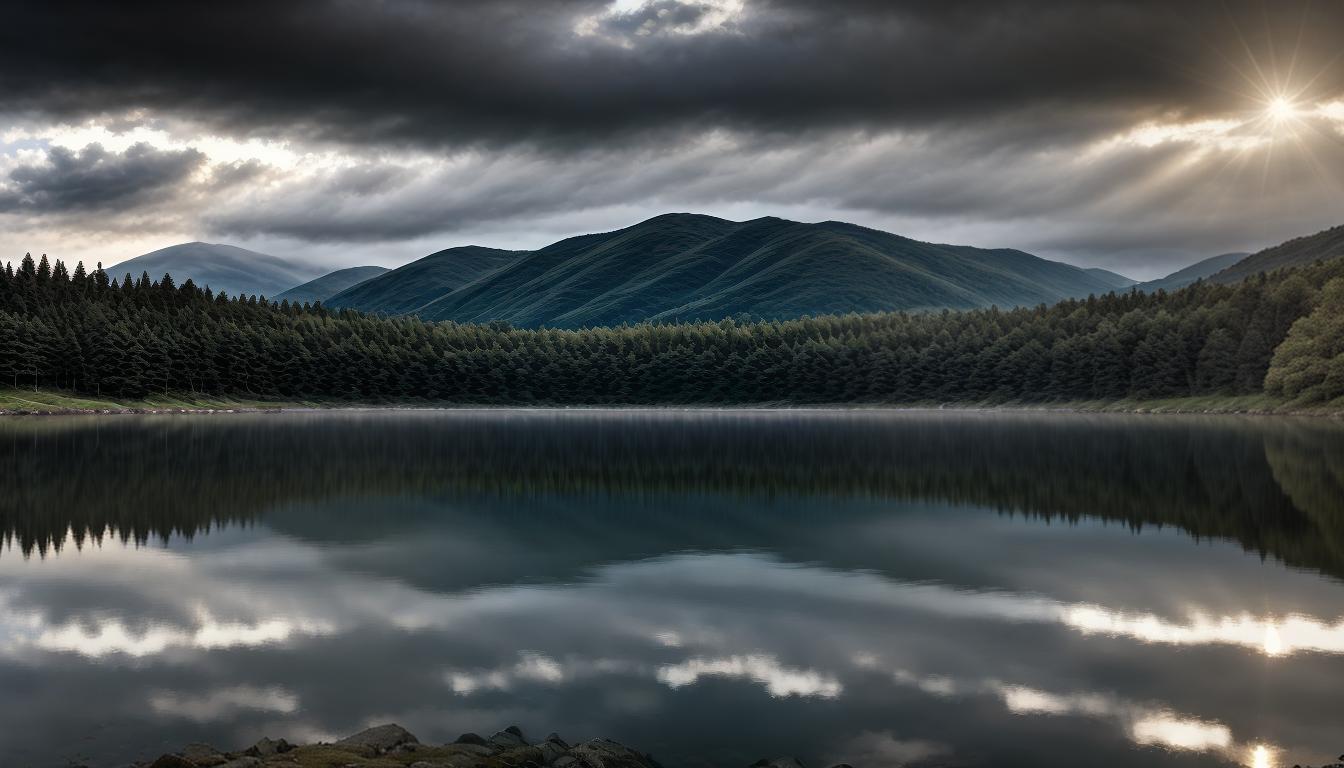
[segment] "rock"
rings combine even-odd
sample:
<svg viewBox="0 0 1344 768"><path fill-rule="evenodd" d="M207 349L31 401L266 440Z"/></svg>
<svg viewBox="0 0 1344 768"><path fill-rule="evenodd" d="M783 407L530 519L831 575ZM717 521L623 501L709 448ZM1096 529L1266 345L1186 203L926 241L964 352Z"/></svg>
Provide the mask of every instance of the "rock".
<svg viewBox="0 0 1344 768"><path fill-rule="evenodd" d="M418 738L400 726L395 724L384 724L363 731L336 742L332 746L369 752L375 755L382 755L398 747L409 744L419 744Z"/></svg>
<svg viewBox="0 0 1344 768"><path fill-rule="evenodd" d="M190 743L181 751L181 756L200 768L213 768L229 761L227 756L210 745L202 743Z"/></svg>
<svg viewBox="0 0 1344 768"><path fill-rule="evenodd" d="M554 741L549 738L539 746L542 764L551 765L556 762L559 758L568 754L568 747L561 741Z"/></svg>
<svg viewBox="0 0 1344 768"><path fill-rule="evenodd" d="M149 768L198 768L195 764L186 758L173 754L164 754L150 764Z"/></svg>
<svg viewBox="0 0 1344 768"><path fill-rule="evenodd" d="M489 757L501 751L499 747L488 744L453 744L453 748L465 754L483 757Z"/></svg>
<svg viewBox="0 0 1344 768"><path fill-rule="evenodd" d="M552 765L555 768L567 768L574 765L578 762L573 756L568 754L557 759Z"/></svg>
<svg viewBox="0 0 1344 768"><path fill-rule="evenodd" d="M263 737L252 746L245 750L243 754L248 756L257 757L264 757L287 752L295 748L284 739L274 740L267 737Z"/></svg>
<svg viewBox="0 0 1344 768"><path fill-rule="evenodd" d="M528 745L522 734L521 730L516 726L511 726L504 730L493 735L489 740L489 742L502 748L507 749Z"/></svg>
<svg viewBox="0 0 1344 768"><path fill-rule="evenodd" d="M546 742L553 743L558 745L566 749L569 749L569 745L556 733L552 732L546 738Z"/></svg>
<svg viewBox="0 0 1344 768"><path fill-rule="evenodd" d="M658 768L657 763L650 758L613 741L605 739L596 739L573 747L570 753L579 763L590 768Z"/></svg>
<svg viewBox="0 0 1344 768"><path fill-rule="evenodd" d="M467 744L484 746L488 743L484 738L473 732L469 732L461 735L455 740L454 744Z"/></svg>
<svg viewBox="0 0 1344 768"><path fill-rule="evenodd" d="M254 756L243 756L217 766L220 768L258 768L263 765L262 759Z"/></svg>
<svg viewBox="0 0 1344 768"><path fill-rule="evenodd" d="M761 768L804 768L803 764L796 758L789 756L783 756L772 759L758 761L755 765Z"/></svg>

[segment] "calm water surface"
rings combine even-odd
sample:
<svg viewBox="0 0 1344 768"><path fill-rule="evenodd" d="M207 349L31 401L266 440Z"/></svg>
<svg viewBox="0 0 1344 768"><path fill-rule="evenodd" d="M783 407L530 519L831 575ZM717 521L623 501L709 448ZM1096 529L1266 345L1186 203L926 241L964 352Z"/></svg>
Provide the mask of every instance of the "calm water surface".
<svg viewBox="0 0 1344 768"><path fill-rule="evenodd" d="M481 411L10 419L0 421L5 476L0 497L0 763L6 766L119 765L200 740L235 749L266 735L316 740L395 720L429 741L516 724L537 737L555 729L572 740L606 735L649 751L667 766L745 766L763 755L796 754L810 765L842 760L861 766L1282 766L1333 759L1344 747L1344 426L1286 419L893 412L611 412Z"/></svg>

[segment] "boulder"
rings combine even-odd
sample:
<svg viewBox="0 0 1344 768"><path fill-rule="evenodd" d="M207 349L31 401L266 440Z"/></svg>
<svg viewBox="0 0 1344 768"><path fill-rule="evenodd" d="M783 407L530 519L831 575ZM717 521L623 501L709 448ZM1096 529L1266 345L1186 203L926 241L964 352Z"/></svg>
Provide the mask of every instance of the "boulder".
<svg viewBox="0 0 1344 768"><path fill-rule="evenodd" d="M596 739L571 748L570 754L580 764L589 768L659 768L658 764L650 757L628 748L616 742L605 739Z"/></svg>
<svg viewBox="0 0 1344 768"><path fill-rule="evenodd" d="M520 729L516 726L511 726L502 731L495 733L489 740L489 742L504 749L509 749L522 746L527 746L527 742L524 737Z"/></svg>
<svg viewBox="0 0 1344 768"><path fill-rule="evenodd" d="M150 764L149 768L198 768L195 764L189 760L181 756L174 754L164 754Z"/></svg>
<svg viewBox="0 0 1344 768"><path fill-rule="evenodd" d="M411 744L419 744L418 739L399 725L393 724L384 724L360 732L334 743L336 747L369 753L373 755L381 755L400 747Z"/></svg>
<svg viewBox="0 0 1344 768"><path fill-rule="evenodd" d="M569 749L569 745L556 733L553 732L546 737L546 742L556 744L565 749Z"/></svg>
<svg viewBox="0 0 1344 768"><path fill-rule="evenodd" d="M245 750L243 754L248 756L257 757L264 757L287 752L295 748L284 739L273 740L267 737L263 737L252 746Z"/></svg>
<svg viewBox="0 0 1344 768"><path fill-rule="evenodd" d="M454 744L464 744L479 745L483 746L487 744L487 740L472 731L461 735L454 741Z"/></svg>
<svg viewBox="0 0 1344 768"><path fill-rule="evenodd" d="M568 747L561 741L553 741L549 739L538 746L540 753L541 762L546 765L552 765L560 758L568 754Z"/></svg>
<svg viewBox="0 0 1344 768"><path fill-rule="evenodd" d="M219 765L218 768L258 768L263 765L263 760L258 757L245 755Z"/></svg>
<svg viewBox="0 0 1344 768"><path fill-rule="evenodd" d="M200 743L190 743L182 750L181 756L200 768L212 768L226 763L228 759L226 755L208 744Z"/></svg>
<svg viewBox="0 0 1344 768"><path fill-rule="evenodd" d="M489 744L480 744L460 743L451 745L456 750L464 754L482 757L489 757L501 751L499 747Z"/></svg>

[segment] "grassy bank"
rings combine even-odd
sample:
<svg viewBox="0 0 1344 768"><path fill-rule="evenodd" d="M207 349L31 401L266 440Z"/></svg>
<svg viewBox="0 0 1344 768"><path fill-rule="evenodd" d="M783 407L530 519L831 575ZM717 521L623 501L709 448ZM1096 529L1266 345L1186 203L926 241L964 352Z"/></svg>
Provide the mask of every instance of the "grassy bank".
<svg viewBox="0 0 1344 768"><path fill-rule="evenodd" d="M242 410L276 410L299 407L313 407L314 403L272 401L240 398L221 398L176 394L152 396L142 400L131 400L91 397L76 393L44 389L36 391L29 389L0 388L0 413L64 413L109 412L119 413Z"/></svg>
<svg viewBox="0 0 1344 768"><path fill-rule="evenodd" d="M156 395L140 400L100 398L64 391L0 388L0 414L158 413L241 411L274 411L318 408L483 407L479 404L419 401L368 403L345 401L286 401L177 394ZM889 408L941 408L1060 411L1100 413L1213 414L1276 414L1344 417L1344 401L1307 406L1265 395L1209 396L1146 400L1128 399L1112 401L1024 402L974 402L946 403L933 401L883 404L865 403L820 405L815 407ZM801 407L790 403L742 404L736 407ZM668 407L691 407L695 405L678 403ZM724 404L706 404L706 407L732 407Z"/></svg>

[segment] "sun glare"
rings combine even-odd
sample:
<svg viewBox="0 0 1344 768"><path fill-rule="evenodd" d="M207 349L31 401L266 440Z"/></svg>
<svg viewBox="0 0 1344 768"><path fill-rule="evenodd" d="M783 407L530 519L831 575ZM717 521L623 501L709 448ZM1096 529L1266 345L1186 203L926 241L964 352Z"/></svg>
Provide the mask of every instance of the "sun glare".
<svg viewBox="0 0 1344 768"><path fill-rule="evenodd" d="M1281 122L1294 118L1298 113L1298 107L1289 99L1285 97L1276 97L1270 101L1267 107L1267 114L1270 119L1276 122Z"/></svg>
<svg viewBox="0 0 1344 768"><path fill-rule="evenodd" d="M1271 754L1269 749L1262 745L1258 745L1253 748L1251 755L1251 768L1273 768L1273 763Z"/></svg>

